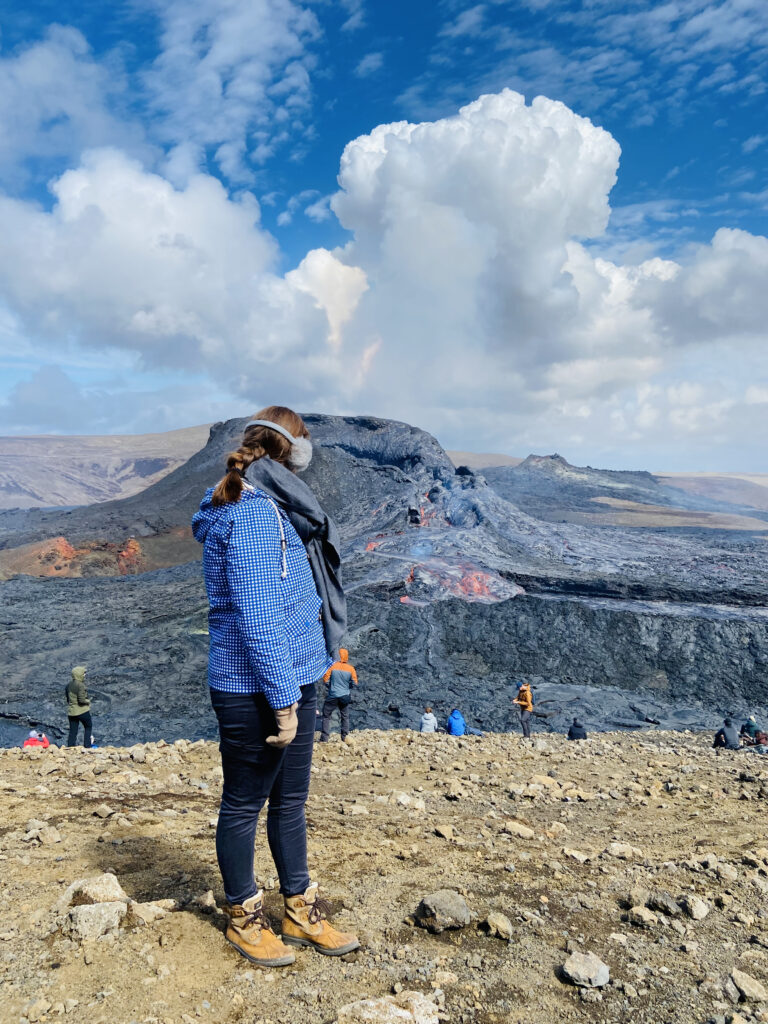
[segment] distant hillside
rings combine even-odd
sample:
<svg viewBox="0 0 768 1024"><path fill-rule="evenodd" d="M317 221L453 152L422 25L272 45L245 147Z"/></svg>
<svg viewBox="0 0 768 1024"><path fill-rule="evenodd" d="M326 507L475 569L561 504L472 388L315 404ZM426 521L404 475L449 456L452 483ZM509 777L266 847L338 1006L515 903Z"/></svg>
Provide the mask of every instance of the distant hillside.
<svg viewBox="0 0 768 1024"><path fill-rule="evenodd" d="M721 483L729 478L679 474L662 477L643 471L616 471L574 466L561 456L555 454L548 456L531 455L517 465L486 466L482 471L489 484L505 499L529 515L546 521L594 526L703 529L766 532L768 527L765 505L745 501L747 490L768 492L752 481L736 480L729 489Z"/></svg>
<svg viewBox="0 0 768 1024"><path fill-rule="evenodd" d="M678 472L674 473L642 474L646 481L655 479L655 483L716 503L768 511L768 473L710 473ZM529 460L498 453L483 453L464 451L447 451L455 467L466 466L475 472L481 472L519 466ZM638 475L630 473L587 469L598 485L622 489L627 485L621 479ZM498 475L491 473L489 477L498 482ZM504 496L514 501L510 491ZM559 459L563 465L568 465L565 460ZM501 493L507 490L502 484Z"/></svg>
<svg viewBox="0 0 768 1024"><path fill-rule="evenodd" d="M466 466L475 471L481 470L492 467L509 466L516 466L523 462L522 458L496 453L480 453L465 451L448 450L447 454L455 466Z"/></svg>
<svg viewBox="0 0 768 1024"><path fill-rule="evenodd" d="M768 512L768 474L725 474L703 473L659 474L659 480L674 487L714 500L747 506Z"/></svg>
<svg viewBox="0 0 768 1024"><path fill-rule="evenodd" d="M185 462L207 442L209 425L202 425L156 434L100 436L21 436L0 438L0 509L84 505L132 496L157 481Z"/></svg>

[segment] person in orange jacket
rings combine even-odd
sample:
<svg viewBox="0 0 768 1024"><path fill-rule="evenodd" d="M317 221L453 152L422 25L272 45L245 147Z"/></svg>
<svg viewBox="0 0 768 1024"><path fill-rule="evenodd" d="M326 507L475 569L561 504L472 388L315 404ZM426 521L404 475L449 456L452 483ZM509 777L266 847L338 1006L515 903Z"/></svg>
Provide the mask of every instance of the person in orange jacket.
<svg viewBox="0 0 768 1024"><path fill-rule="evenodd" d="M50 743L46 735L33 729L24 741L23 746L24 748L33 747L39 747L45 749L49 747Z"/></svg>
<svg viewBox="0 0 768 1024"><path fill-rule="evenodd" d="M522 682L519 686L517 697L512 701L520 707L520 721L524 737L528 738L531 734L531 730L530 721L533 708L533 697L530 684Z"/></svg>
<svg viewBox="0 0 768 1024"><path fill-rule="evenodd" d="M323 707L321 742L327 742L330 738L331 720L334 712L337 708L340 716L341 738L345 740L350 730L349 713L349 705L351 701L351 685L358 686L358 679L355 667L348 662L348 651L342 648L339 652L339 659L327 671L324 676L324 681L330 685Z"/></svg>

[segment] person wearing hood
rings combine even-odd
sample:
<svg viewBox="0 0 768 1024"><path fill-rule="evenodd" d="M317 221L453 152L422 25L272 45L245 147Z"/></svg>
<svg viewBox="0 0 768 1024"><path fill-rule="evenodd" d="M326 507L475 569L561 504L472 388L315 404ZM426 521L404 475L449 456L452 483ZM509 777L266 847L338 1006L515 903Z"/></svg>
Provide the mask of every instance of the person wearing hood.
<svg viewBox="0 0 768 1024"><path fill-rule="evenodd" d="M324 682L330 685L323 706L321 742L329 742L332 716L335 710L339 710L341 733L341 740L345 741L350 731L349 708L351 700L351 686L359 685L356 671L354 667L348 660L348 651L341 647L338 661L334 662L324 675Z"/></svg>
<svg viewBox="0 0 768 1024"><path fill-rule="evenodd" d="M713 747L731 750L740 750L740 740L736 728L730 718L726 718L722 727L715 735Z"/></svg>
<svg viewBox="0 0 768 1024"><path fill-rule="evenodd" d="M336 530L307 486L294 475L308 466L312 452L308 429L299 415L286 407L272 406L261 411L246 427L240 448L228 455L224 479L207 491L193 520L193 534L203 546L203 569L210 610L208 679L212 704L218 720L224 786L216 833L216 849L226 897L227 939L247 960L262 966L285 966L295 961L291 946L308 946L325 955L340 956L360 946L356 936L335 930L327 919L330 908L308 873L305 807L309 789L318 684L333 661L346 622ZM258 816L268 799L267 836L285 904L281 938L275 934L264 911L263 894L254 880L254 844Z"/></svg>
<svg viewBox="0 0 768 1024"><path fill-rule="evenodd" d="M567 739L570 740L587 740L587 733L585 728L578 718L574 718L568 732Z"/></svg>
<svg viewBox="0 0 768 1024"><path fill-rule="evenodd" d="M69 726L67 746L72 747L76 746L79 727L82 723L84 733L83 747L90 749L92 745L92 725L91 706L85 685L86 666L75 666L71 672L71 678L65 689Z"/></svg>
<svg viewBox="0 0 768 1024"><path fill-rule="evenodd" d="M762 731L754 715L750 715L747 721L741 726L740 735L746 738L747 743L754 744L758 733L762 732Z"/></svg>
<svg viewBox="0 0 768 1024"><path fill-rule="evenodd" d="M453 709L447 720L446 726L446 730L449 735L456 736L463 736L467 731L466 723L464 717L459 709Z"/></svg>
<svg viewBox="0 0 768 1024"><path fill-rule="evenodd" d="M524 737L528 738L531 734L531 730L530 721L533 708L533 696L530 684L524 682L519 684L517 697L512 701L520 707L520 721Z"/></svg>
<svg viewBox="0 0 768 1024"><path fill-rule="evenodd" d="M436 733L438 730L438 722L431 706L426 706L420 720L420 732L425 733Z"/></svg>

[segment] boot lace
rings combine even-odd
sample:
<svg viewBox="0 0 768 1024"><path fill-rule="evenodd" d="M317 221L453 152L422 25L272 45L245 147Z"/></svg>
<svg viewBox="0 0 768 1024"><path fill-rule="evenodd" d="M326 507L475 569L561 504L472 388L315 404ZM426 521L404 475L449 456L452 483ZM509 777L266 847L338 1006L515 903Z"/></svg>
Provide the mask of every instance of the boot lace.
<svg viewBox="0 0 768 1024"><path fill-rule="evenodd" d="M264 912L263 905L246 914L243 920L241 927L245 929L257 924L261 929L270 930L271 928L270 923Z"/></svg>
<svg viewBox="0 0 768 1024"><path fill-rule="evenodd" d="M329 901L321 898L316 898L314 902L309 906L308 918L309 924L316 924L325 919L331 912L331 905Z"/></svg>

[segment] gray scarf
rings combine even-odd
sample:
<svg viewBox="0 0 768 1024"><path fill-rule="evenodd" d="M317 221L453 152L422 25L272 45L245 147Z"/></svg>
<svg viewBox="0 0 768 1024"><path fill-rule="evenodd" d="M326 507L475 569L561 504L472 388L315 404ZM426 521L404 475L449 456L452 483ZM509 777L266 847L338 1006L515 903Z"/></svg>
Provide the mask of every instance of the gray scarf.
<svg viewBox="0 0 768 1024"><path fill-rule="evenodd" d="M341 581L340 539L336 526L323 510L309 487L285 466L267 457L262 457L249 466L245 475L247 481L272 497L284 511L305 546L317 590L322 602L322 619L327 651L330 657L338 660L340 643L346 630L347 618L346 601Z"/></svg>

